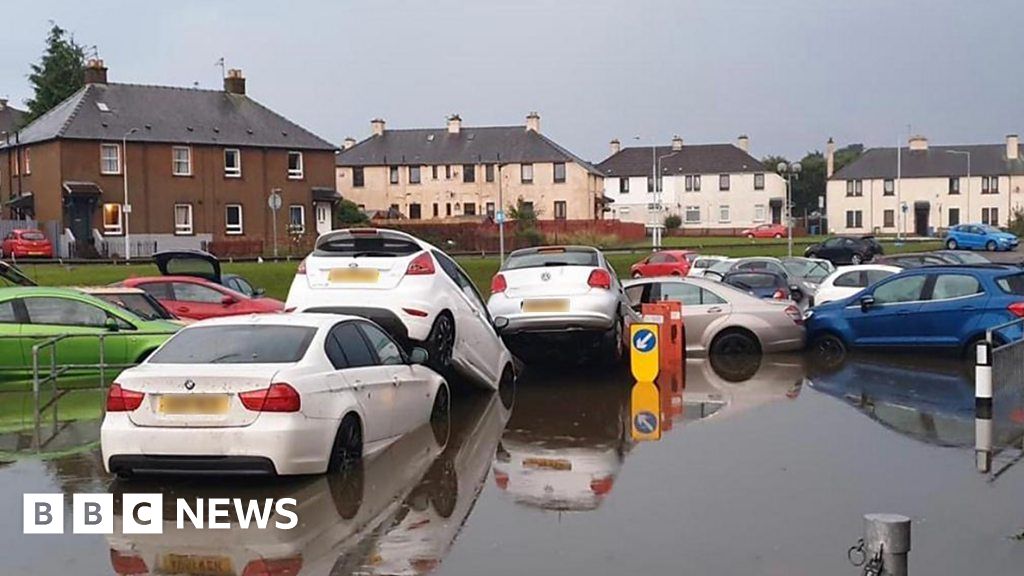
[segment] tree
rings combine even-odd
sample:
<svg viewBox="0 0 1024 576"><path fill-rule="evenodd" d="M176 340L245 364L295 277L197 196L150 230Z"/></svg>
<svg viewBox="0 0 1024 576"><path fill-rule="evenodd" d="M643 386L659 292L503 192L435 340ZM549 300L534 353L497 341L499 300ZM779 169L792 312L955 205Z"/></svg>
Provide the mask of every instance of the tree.
<svg viewBox="0 0 1024 576"><path fill-rule="evenodd" d="M794 175L792 185L793 216L802 216L804 212L812 212L818 209L818 197L825 195L827 180L827 160L821 151L810 151L799 161L801 165L801 171L798 176ZM863 144L852 144L836 151L835 156L835 170L837 171L858 158L863 152L864 148ZM771 155L763 158L762 163L767 171L776 172L779 162L790 162L783 156Z"/></svg>
<svg viewBox="0 0 1024 576"><path fill-rule="evenodd" d="M46 40L46 48L39 63L31 64L32 73L27 76L34 89L34 97L27 102L29 111L25 120L26 124L42 115L73 94L84 85L85 52L83 47L75 42L74 37L54 22Z"/></svg>
<svg viewBox="0 0 1024 576"><path fill-rule="evenodd" d="M343 225L364 224L369 222L369 219L363 211L359 209L358 205L350 200L343 199L338 203L335 218L336 222Z"/></svg>
<svg viewBox="0 0 1024 576"><path fill-rule="evenodd" d="M677 229L681 226L682 222L680 216L673 214L666 216L663 223L666 229L671 230Z"/></svg>
<svg viewBox="0 0 1024 576"><path fill-rule="evenodd" d="M762 164L765 170L771 172L777 172L777 167L779 163L788 163L789 161L784 156L774 155L767 155L762 160Z"/></svg>
<svg viewBox="0 0 1024 576"><path fill-rule="evenodd" d="M543 233L538 229L537 218L537 214L533 207L532 203L526 203L520 196L515 206L509 206L507 211L509 218L515 222L515 235L521 244L528 246L535 246L543 244L545 240Z"/></svg>

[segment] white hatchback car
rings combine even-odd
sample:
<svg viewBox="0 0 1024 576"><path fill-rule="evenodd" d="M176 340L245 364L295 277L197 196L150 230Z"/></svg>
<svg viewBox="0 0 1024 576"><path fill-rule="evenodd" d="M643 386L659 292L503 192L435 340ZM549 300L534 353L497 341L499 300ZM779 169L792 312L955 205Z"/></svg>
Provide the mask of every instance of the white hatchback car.
<svg viewBox="0 0 1024 576"><path fill-rule="evenodd" d="M333 231L319 237L314 250L301 264L289 290L285 308L302 311L350 314L369 318L387 330L405 347L422 346L429 352L431 367L447 376L452 368L478 385L492 390L515 378L512 357L500 338L484 302L469 277L454 260L432 245L403 232L384 229L358 228Z"/></svg>
<svg viewBox="0 0 1024 576"><path fill-rule="evenodd" d="M815 304L818 305L852 296L867 287L904 269L896 266L868 264L864 265L846 266L839 268L822 281L815 296Z"/></svg>
<svg viewBox="0 0 1024 576"><path fill-rule="evenodd" d="M109 389L101 436L102 459L108 472L124 475L140 472L255 472L283 475L320 473L344 468L365 455L374 454L405 434L430 421L446 423L450 395L445 379L423 365L427 352L416 348L409 357L381 328L363 318L325 314L294 314L290 315L257 315L208 320L185 327L161 346L143 364L121 373Z"/></svg>

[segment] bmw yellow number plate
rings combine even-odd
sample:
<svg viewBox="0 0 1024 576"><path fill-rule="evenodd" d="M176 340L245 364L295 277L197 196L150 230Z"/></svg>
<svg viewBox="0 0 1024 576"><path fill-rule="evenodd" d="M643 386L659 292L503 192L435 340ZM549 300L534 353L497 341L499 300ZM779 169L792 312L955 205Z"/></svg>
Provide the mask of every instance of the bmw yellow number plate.
<svg viewBox="0 0 1024 576"><path fill-rule="evenodd" d="M371 268L339 268L330 270L329 275L329 281L332 283L376 283L379 278L379 270Z"/></svg>
<svg viewBox="0 0 1024 576"><path fill-rule="evenodd" d="M569 310L569 301L566 299L528 299L523 302L522 308L523 312L531 313L536 312L564 312Z"/></svg>
<svg viewBox="0 0 1024 576"><path fill-rule="evenodd" d="M229 407L229 396L225 394L182 394L180 395L163 395L159 397L158 409L161 414L223 414L227 412Z"/></svg>
<svg viewBox="0 0 1024 576"><path fill-rule="evenodd" d="M230 557L222 556L204 556L173 554L168 554L161 557L159 565L159 572L165 574L187 574L193 576L223 576L235 574Z"/></svg>

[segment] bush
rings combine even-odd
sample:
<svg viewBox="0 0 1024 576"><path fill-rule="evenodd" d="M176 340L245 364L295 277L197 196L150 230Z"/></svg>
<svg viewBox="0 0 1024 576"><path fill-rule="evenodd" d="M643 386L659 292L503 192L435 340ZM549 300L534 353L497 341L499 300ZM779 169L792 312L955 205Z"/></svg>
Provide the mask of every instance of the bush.
<svg viewBox="0 0 1024 576"><path fill-rule="evenodd" d="M369 222L369 219L363 211L359 209L358 205L350 200L342 199L338 204L336 209L335 218L336 223L343 225L364 224Z"/></svg>
<svg viewBox="0 0 1024 576"><path fill-rule="evenodd" d="M1013 210L1008 225L1008 231L1019 236L1024 236L1024 209L1018 207Z"/></svg>
<svg viewBox="0 0 1024 576"><path fill-rule="evenodd" d="M671 230L675 230L681 227L682 221L680 216L672 214L665 217L664 221L664 225L666 229Z"/></svg>

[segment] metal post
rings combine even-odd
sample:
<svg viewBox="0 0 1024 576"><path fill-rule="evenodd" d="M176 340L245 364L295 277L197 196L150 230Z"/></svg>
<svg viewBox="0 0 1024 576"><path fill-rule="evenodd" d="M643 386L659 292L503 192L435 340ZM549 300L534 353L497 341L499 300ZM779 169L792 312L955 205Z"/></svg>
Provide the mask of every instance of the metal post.
<svg viewBox="0 0 1024 576"><path fill-rule="evenodd" d="M40 408L39 391L40 387L39 374L39 344L35 344L32 348L33 385L34 421L34 445L37 451L39 448L41 439L40 428Z"/></svg>
<svg viewBox="0 0 1024 576"><path fill-rule="evenodd" d="M990 473L993 460L993 423L991 417L982 417L977 414L975 421L976 447L975 445L976 465L978 472L985 474Z"/></svg>
<svg viewBox="0 0 1024 576"><path fill-rule="evenodd" d="M787 221L787 256L792 257L793 240L792 235L792 194L791 190L792 186L792 170L788 170L787 197L786 213Z"/></svg>
<svg viewBox="0 0 1024 576"><path fill-rule="evenodd" d="M881 569L880 576L906 576L908 572L908 554L911 548L911 519L905 516L894 514L866 514L864 518L864 536L865 550L868 556L868 561L879 556L881 563Z"/></svg>
<svg viewBox="0 0 1024 576"><path fill-rule="evenodd" d="M984 341L977 344L976 353L975 384L975 398L976 416L991 418L992 412L992 397L993 393L992 372L992 347L989 341Z"/></svg>
<svg viewBox="0 0 1024 576"><path fill-rule="evenodd" d="M100 387L101 391L106 390L105 373L105 334L99 334L99 361L100 383ZM101 402L101 414L105 414L105 408L106 402Z"/></svg>
<svg viewBox="0 0 1024 576"><path fill-rule="evenodd" d="M500 217L498 218L499 234L499 266L503 264L505 251L504 230L505 215L504 211L503 194L503 169L504 165L500 162L500 156L499 154L498 171L498 182L499 186L498 195L498 209L496 214Z"/></svg>
<svg viewBox="0 0 1024 576"><path fill-rule="evenodd" d="M121 156L123 175L123 202L121 212L121 217L123 222L124 230L125 259L131 261L131 245L129 223L129 216L131 211L129 199L128 174L127 151L127 137L137 132L137 128L133 128L124 134L122 139Z"/></svg>

